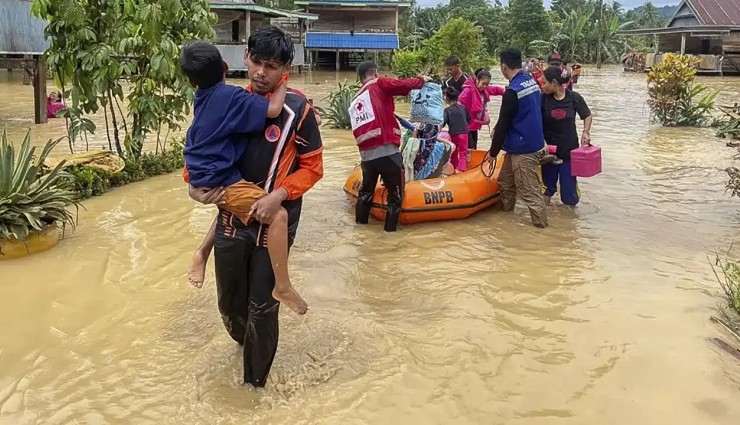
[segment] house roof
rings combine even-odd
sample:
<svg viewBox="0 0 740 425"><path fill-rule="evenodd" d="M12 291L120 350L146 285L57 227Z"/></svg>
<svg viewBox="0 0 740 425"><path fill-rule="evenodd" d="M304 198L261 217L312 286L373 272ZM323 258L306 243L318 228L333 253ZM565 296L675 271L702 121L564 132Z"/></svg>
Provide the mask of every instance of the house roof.
<svg viewBox="0 0 740 425"><path fill-rule="evenodd" d="M740 0L682 0L678 7L676 12L666 27L660 28L643 28L617 31L622 35L651 35L687 33L693 36L712 35L721 35L740 31ZM697 20L687 23L686 18L692 16Z"/></svg>
<svg viewBox="0 0 740 425"><path fill-rule="evenodd" d="M722 35L737 31L740 31L740 26L712 25L703 25L701 26L665 27L666 28L644 28L618 31L618 35L630 35L634 36L643 35L653 35L676 34L686 33L692 36L711 35Z"/></svg>
<svg viewBox="0 0 740 425"><path fill-rule="evenodd" d="M242 3L222 1L210 1L209 4L211 9L217 9L234 10L247 11L256 13L271 17L283 17L304 19L310 21L314 21L318 20L318 15L314 14L297 11L290 11L279 9L275 9L251 3Z"/></svg>
<svg viewBox="0 0 740 425"><path fill-rule="evenodd" d="M293 3L297 6L324 6L347 7L367 7L371 8L376 7L396 7L400 8L404 7L407 8L412 6L410 1L387 0L297 0Z"/></svg>
<svg viewBox="0 0 740 425"><path fill-rule="evenodd" d="M399 42L398 35L394 33L356 33L352 34L348 33L335 33L307 32L305 47L309 49L357 50L393 50L399 48Z"/></svg>
<svg viewBox="0 0 740 425"><path fill-rule="evenodd" d="M688 5L700 24L715 26L721 25L730 26L740 26L740 0L683 0L682 3ZM677 17L674 16L668 26L671 26L672 21ZM676 11L680 10L682 5Z"/></svg>

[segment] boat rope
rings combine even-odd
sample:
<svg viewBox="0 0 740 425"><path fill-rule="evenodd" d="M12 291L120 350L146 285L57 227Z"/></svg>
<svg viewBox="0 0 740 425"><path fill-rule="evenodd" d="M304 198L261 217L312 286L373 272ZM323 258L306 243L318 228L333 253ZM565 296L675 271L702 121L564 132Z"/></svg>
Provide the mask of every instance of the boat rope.
<svg viewBox="0 0 740 425"><path fill-rule="evenodd" d="M479 166L483 174L487 179L491 179L495 171L495 170L497 163L498 158L496 158L492 161L489 161L483 160ZM488 171L486 171L486 167L485 164L488 164Z"/></svg>

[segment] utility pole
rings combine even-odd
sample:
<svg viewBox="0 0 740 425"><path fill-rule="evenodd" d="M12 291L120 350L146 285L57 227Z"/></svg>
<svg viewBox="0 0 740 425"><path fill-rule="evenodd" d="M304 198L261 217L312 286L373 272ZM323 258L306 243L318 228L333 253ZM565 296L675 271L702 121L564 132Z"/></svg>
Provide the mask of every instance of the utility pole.
<svg viewBox="0 0 740 425"><path fill-rule="evenodd" d="M603 0L599 0L599 18L597 21L598 38L597 47L597 69L601 69L602 65L602 39L603 17Z"/></svg>

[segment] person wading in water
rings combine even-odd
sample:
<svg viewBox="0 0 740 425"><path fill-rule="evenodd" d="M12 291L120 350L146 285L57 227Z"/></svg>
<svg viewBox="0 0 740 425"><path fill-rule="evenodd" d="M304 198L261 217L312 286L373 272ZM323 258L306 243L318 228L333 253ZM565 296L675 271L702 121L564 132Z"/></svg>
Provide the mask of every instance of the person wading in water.
<svg viewBox="0 0 740 425"><path fill-rule="evenodd" d="M579 203L579 192L576 178L571 175L570 152L579 147L579 142L576 124L576 115L584 121L584 128L581 139L581 146L590 144L590 130L592 122L591 112L585 100L579 93L565 88L569 75L560 67L548 67L544 73L545 84L541 102L544 134L546 142L557 147L556 156L562 160L561 164L550 163L542 165L542 178L546 188L545 195L545 203L549 204L552 196L557 192L558 181L560 186L560 196L563 204L574 206Z"/></svg>
<svg viewBox="0 0 740 425"><path fill-rule="evenodd" d="M548 226L544 200L541 190L541 184L538 169L546 154L543 131L540 88L530 75L521 69L521 52L517 49L506 49L500 53L501 72L510 83L503 96L499 117L492 135L491 147L487 155L487 161L494 161L502 149L507 152L498 180L500 188L503 211L513 211L518 193L529 209L533 226L543 228Z"/></svg>
<svg viewBox="0 0 740 425"><path fill-rule="evenodd" d="M400 152L401 132L395 116L394 96L406 96L414 89L421 89L424 83L433 80L427 76L405 79L398 79L378 76L377 65L370 60L359 64L357 71L362 87L350 103L349 112L353 133L360 152L363 179L356 206L355 218L357 224L368 224L372 205L372 201L379 175L387 191L387 213L383 230L390 232L396 231L398 226L405 181L403 160Z"/></svg>
<svg viewBox="0 0 740 425"><path fill-rule="evenodd" d="M261 187L268 194L254 203L254 221L247 225L226 210L220 208L216 224L216 237L214 249L218 307L228 333L234 340L243 345L244 382L257 387L265 386L278 345L279 328L278 319L279 304L272 295L275 284L272 264L266 245L266 223L270 223L282 207L287 211L289 246L293 243L301 214L302 196L323 177L322 142L314 111L303 94L288 88L282 113L276 118L266 120L263 130L242 135L246 149L237 165L242 178ZM262 96L269 95L289 72L294 53L294 46L289 36L275 26L268 25L260 28L249 37L246 61L251 84L246 89ZM189 186L189 194L194 200L206 204L221 204L224 196L224 188L196 188Z"/></svg>

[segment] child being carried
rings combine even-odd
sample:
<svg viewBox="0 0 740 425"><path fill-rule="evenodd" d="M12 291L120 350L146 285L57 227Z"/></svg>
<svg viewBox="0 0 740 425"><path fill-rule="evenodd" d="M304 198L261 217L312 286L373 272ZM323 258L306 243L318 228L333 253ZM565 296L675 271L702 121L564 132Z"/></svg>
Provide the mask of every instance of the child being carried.
<svg viewBox="0 0 740 425"><path fill-rule="evenodd" d="M246 151L245 141L241 136L247 133L264 131L267 118L276 118L281 114L287 90L284 76L269 99L251 93L240 87L225 84L225 74L228 68L216 47L207 41L195 41L183 47L179 63L192 86L197 87L194 104L194 118L187 132L184 152L186 168L186 178L193 187L225 187L225 195L220 207L230 212L247 226L251 221L255 203L267 194L262 188L242 178L236 163ZM306 303L294 289L290 281L287 265L288 253L288 217L285 209L281 208L268 224L267 247L275 276L274 298L299 314L305 314L308 308ZM215 242L215 221L204 241L194 255L189 272L189 281L196 287L201 287L204 278L206 262Z"/></svg>

